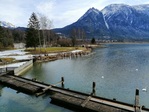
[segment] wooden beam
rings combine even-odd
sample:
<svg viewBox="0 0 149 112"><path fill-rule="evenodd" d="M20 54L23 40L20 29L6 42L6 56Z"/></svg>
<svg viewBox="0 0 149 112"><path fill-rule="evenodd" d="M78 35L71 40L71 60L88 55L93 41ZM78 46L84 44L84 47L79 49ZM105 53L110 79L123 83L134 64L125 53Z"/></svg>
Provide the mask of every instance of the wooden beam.
<svg viewBox="0 0 149 112"><path fill-rule="evenodd" d="M42 95L48 90L54 86L58 85L62 83L62 81L59 82L53 85L51 85L43 89L42 88L42 92L36 93L36 95L37 97Z"/></svg>
<svg viewBox="0 0 149 112"><path fill-rule="evenodd" d="M86 107L85 106L89 101L91 98L91 96L87 97L87 98L81 105L82 107Z"/></svg>

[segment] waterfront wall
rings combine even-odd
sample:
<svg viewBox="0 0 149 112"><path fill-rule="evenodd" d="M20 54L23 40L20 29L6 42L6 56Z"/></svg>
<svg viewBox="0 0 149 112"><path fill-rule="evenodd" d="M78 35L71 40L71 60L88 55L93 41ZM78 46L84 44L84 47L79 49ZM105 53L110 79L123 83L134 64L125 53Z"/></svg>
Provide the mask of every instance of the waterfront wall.
<svg viewBox="0 0 149 112"><path fill-rule="evenodd" d="M2 73L6 73L6 68L0 68L0 75Z"/></svg>
<svg viewBox="0 0 149 112"><path fill-rule="evenodd" d="M33 60L31 60L27 62L26 63L19 67L14 69L14 74L18 76L19 75L20 75L24 72L26 71L33 66Z"/></svg>

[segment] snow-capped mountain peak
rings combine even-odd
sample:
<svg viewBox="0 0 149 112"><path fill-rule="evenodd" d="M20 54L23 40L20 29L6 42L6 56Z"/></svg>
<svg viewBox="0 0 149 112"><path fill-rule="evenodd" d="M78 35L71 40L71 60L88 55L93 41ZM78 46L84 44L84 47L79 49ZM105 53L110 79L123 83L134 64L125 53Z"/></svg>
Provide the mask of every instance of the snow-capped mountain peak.
<svg viewBox="0 0 149 112"><path fill-rule="evenodd" d="M149 15L149 4L146 4L142 5L136 5L132 7L138 11L138 12L143 13Z"/></svg>
<svg viewBox="0 0 149 112"><path fill-rule="evenodd" d="M123 4L113 4L106 6L102 11L103 15L106 15L104 16L109 15L115 14L121 12L126 13L124 14L129 15L127 14L132 12L131 9L132 9L131 6Z"/></svg>
<svg viewBox="0 0 149 112"><path fill-rule="evenodd" d="M7 28L16 28L15 25L14 25L11 23L3 21L0 21L0 26Z"/></svg>
<svg viewBox="0 0 149 112"><path fill-rule="evenodd" d="M90 14L97 15L101 13L98 9L96 9L93 7L89 9L79 20L81 20L86 17Z"/></svg>
<svg viewBox="0 0 149 112"><path fill-rule="evenodd" d="M139 11L143 10L141 11L149 9L149 4L145 4L143 5L138 5L132 6L137 10L141 10Z"/></svg>
<svg viewBox="0 0 149 112"><path fill-rule="evenodd" d="M94 8L93 6L92 8L90 8L87 12L88 14L92 12L97 13L95 14L99 14L99 10Z"/></svg>

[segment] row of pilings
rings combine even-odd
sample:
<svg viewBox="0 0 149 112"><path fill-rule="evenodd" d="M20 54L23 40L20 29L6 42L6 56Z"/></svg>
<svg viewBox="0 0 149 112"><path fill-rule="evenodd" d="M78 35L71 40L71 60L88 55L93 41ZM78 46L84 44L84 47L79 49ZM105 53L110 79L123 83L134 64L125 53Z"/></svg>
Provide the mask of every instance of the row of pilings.
<svg viewBox="0 0 149 112"><path fill-rule="evenodd" d="M91 51L80 51L78 52L65 52L53 54L46 54L42 55L34 56L34 63L35 61L39 62L43 62L54 61L59 59L70 58L75 58L85 56L91 54Z"/></svg>

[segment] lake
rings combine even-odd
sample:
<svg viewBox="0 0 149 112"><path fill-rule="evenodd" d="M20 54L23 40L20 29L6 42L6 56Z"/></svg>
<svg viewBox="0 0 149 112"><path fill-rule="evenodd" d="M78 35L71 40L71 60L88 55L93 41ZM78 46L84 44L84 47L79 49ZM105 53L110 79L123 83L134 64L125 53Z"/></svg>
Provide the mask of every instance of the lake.
<svg viewBox="0 0 149 112"><path fill-rule="evenodd" d="M50 84L54 84L60 81L63 76L65 79L65 88L70 88L68 89L76 90L81 92L90 93L92 92L92 82L96 82L96 95L102 97L111 99L116 98L116 100L132 104L134 104L135 92L136 88L139 88L140 92L140 105L144 105L145 107L149 108L149 91L145 92L141 90L144 88L148 89L149 83L149 44L106 44L104 48L97 48L93 50L94 54L93 55L85 56L77 58L68 58L51 62L42 63L38 64L34 64L33 68L32 68L23 75L23 77L32 78L36 78L36 79ZM8 88L0 86L0 108L1 112L24 112L28 111L37 112L72 112L72 111L52 104L50 103L51 99L47 96L42 96L37 98L33 96L26 95L22 93L17 94L15 90Z"/></svg>

